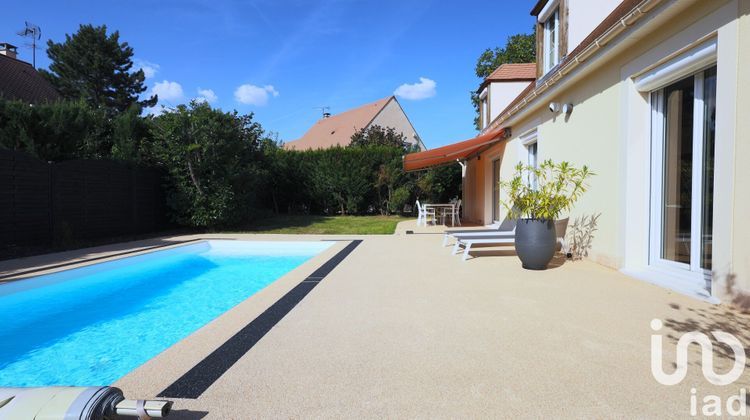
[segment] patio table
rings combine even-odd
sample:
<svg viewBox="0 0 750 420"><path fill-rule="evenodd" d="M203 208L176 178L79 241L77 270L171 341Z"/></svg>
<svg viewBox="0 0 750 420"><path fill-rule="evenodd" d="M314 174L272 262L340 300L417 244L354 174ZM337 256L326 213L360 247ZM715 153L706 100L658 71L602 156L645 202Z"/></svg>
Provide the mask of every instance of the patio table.
<svg viewBox="0 0 750 420"><path fill-rule="evenodd" d="M423 206L427 208L434 208L436 215L440 213L441 224L445 225L444 214L446 209L454 209L456 205L455 203L437 203L433 204L424 204ZM452 225L455 226L455 222L456 221L452 220Z"/></svg>

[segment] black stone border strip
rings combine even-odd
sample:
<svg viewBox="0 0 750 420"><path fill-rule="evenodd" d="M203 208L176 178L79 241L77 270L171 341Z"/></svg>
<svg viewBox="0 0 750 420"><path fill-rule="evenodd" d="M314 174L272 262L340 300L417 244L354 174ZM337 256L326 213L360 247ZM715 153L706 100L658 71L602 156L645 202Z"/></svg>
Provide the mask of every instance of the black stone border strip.
<svg viewBox="0 0 750 420"><path fill-rule="evenodd" d="M85 264L89 262L143 252L155 250L166 247L184 245L193 242L209 240L220 240L216 238L211 238L209 239L195 239L183 241L175 241L167 244L155 245L127 251L79 260L45 266L22 271L0 276L0 284L4 279L9 279L8 281L24 280L27 277L23 277L16 279L15 277L23 276L37 272L52 270L63 267L81 264ZM228 239L220 239L224 241Z"/></svg>
<svg viewBox="0 0 750 420"><path fill-rule="evenodd" d="M196 399L228 370L277 324L285 316L342 261L360 244L363 240L352 240L349 244L317 269L309 276L293 288L261 314L164 390L157 397L173 398Z"/></svg>

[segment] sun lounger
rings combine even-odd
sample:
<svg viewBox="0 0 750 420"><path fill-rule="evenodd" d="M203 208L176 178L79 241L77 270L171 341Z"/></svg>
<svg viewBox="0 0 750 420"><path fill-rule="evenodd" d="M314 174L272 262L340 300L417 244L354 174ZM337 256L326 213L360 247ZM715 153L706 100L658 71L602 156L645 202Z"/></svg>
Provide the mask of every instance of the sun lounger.
<svg viewBox="0 0 750 420"><path fill-rule="evenodd" d="M454 237L463 236L468 237L488 235L502 235L513 234L515 230L516 221L506 217L506 219L498 225L487 229L476 229L472 230L468 229L453 229L444 231L443 246L444 247L448 245L448 241L450 237Z"/></svg>
<svg viewBox="0 0 750 420"><path fill-rule="evenodd" d="M456 255L459 251L461 246L463 246L464 250L462 258L463 262L467 260L472 246L481 244L494 245L498 245L515 244L515 235L495 236L488 237L486 236L476 236L472 237L456 238L456 242L453 249L453 255Z"/></svg>
<svg viewBox="0 0 750 420"><path fill-rule="evenodd" d="M476 235L472 236L464 235L456 235L456 242L453 249L453 255L456 255L462 246L464 249L462 261L467 261L471 248L475 245L502 245L515 244L515 232L509 233L495 235ZM557 241L561 246L562 252L567 252L567 244L565 240L565 236L569 218L555 221L555 225Z"/></svg>

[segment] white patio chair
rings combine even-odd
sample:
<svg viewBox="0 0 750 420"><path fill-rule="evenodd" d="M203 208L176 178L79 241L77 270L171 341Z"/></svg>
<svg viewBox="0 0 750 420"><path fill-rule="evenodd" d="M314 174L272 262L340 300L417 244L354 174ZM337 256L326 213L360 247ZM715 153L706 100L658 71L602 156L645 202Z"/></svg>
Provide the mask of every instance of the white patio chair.
<svg viewBox="0 0 750 420"><path fill-rule="evenodd" d="M467 236L457 237L453 250L453 255L457 255L462 245L464 249L462 261L467 261L471 248L475 245L500 245L515 244L515 230L512 234L508 233L488 237L487 235L481 236ZM565 237L569 218L558 220L555 221L555 228L557 239L557 243L561 244L561 249L563 253L567 253L567 243Z"/></svg>
<svg viewBox="0 0 750 420"><path fill-rule="evenodd" d="M436 222L436 216L435 209L426 207L420 204L419 200L417 200L416 205L418 213L417 226L421 226L422 222L427 227L427 220L430 216L432 219L432 223L435 224Z"/></svg>
<svg viewBox="0 0 750 420"><path fill-rule="evenodd" d="M459 226L461 226L460 215L460 209L462 201L463 200L459 199L453 204L453 206L445 209L442 217L450 217L452 226L455 226L457 221Z"/></svg>

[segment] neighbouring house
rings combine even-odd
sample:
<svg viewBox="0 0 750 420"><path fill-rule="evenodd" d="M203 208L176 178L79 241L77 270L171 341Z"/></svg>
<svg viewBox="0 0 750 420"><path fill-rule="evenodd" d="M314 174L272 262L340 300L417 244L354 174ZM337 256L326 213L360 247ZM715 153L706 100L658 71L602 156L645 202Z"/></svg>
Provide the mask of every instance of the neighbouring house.
<svg viewBox="0 0 750 420"><path fill-rule="evenodd" d="M311 127L301 138L284 144L285 149L296 150L323 149L338 146L344 147L350 144L352 135L362 129L366 129L371 126L380 126L386 128L392 128L405 136L408 143L415 145L424 150L425 146L395 96L390 96L374 102L334 115L326 114Z"/></svg>
<svg viewBox="0 0 750 420"><path fill-rule="evenodd" d="M710 301L729 301L749 296L750 279L750 190L743 182L750 178L750 117L750 0L539 0L531 12L537 28L536 79L510 101L518 87L487 79L481 89L491 86L490 95L505 98L497 104L488 99L490 120L476 138L404 157L405 170L418 170L459 161L464 167L464 218L487 225L505 218L498 181L510 177L519 161L533 165L543 160L568 161L578 166L587 165L598 175L590 179L590 188L571 212L571 220L582 215L601 214L589 258L638 278Z"/></svg>
<svg viewBox="0 0 750 420"><path fill-rule="evenodd" d="M32 104L58 100L60 96L56 89L34 69L32 65L17 58L17 48L13 45L6 43L0 43L0 98L22 101Z"/></svg>

